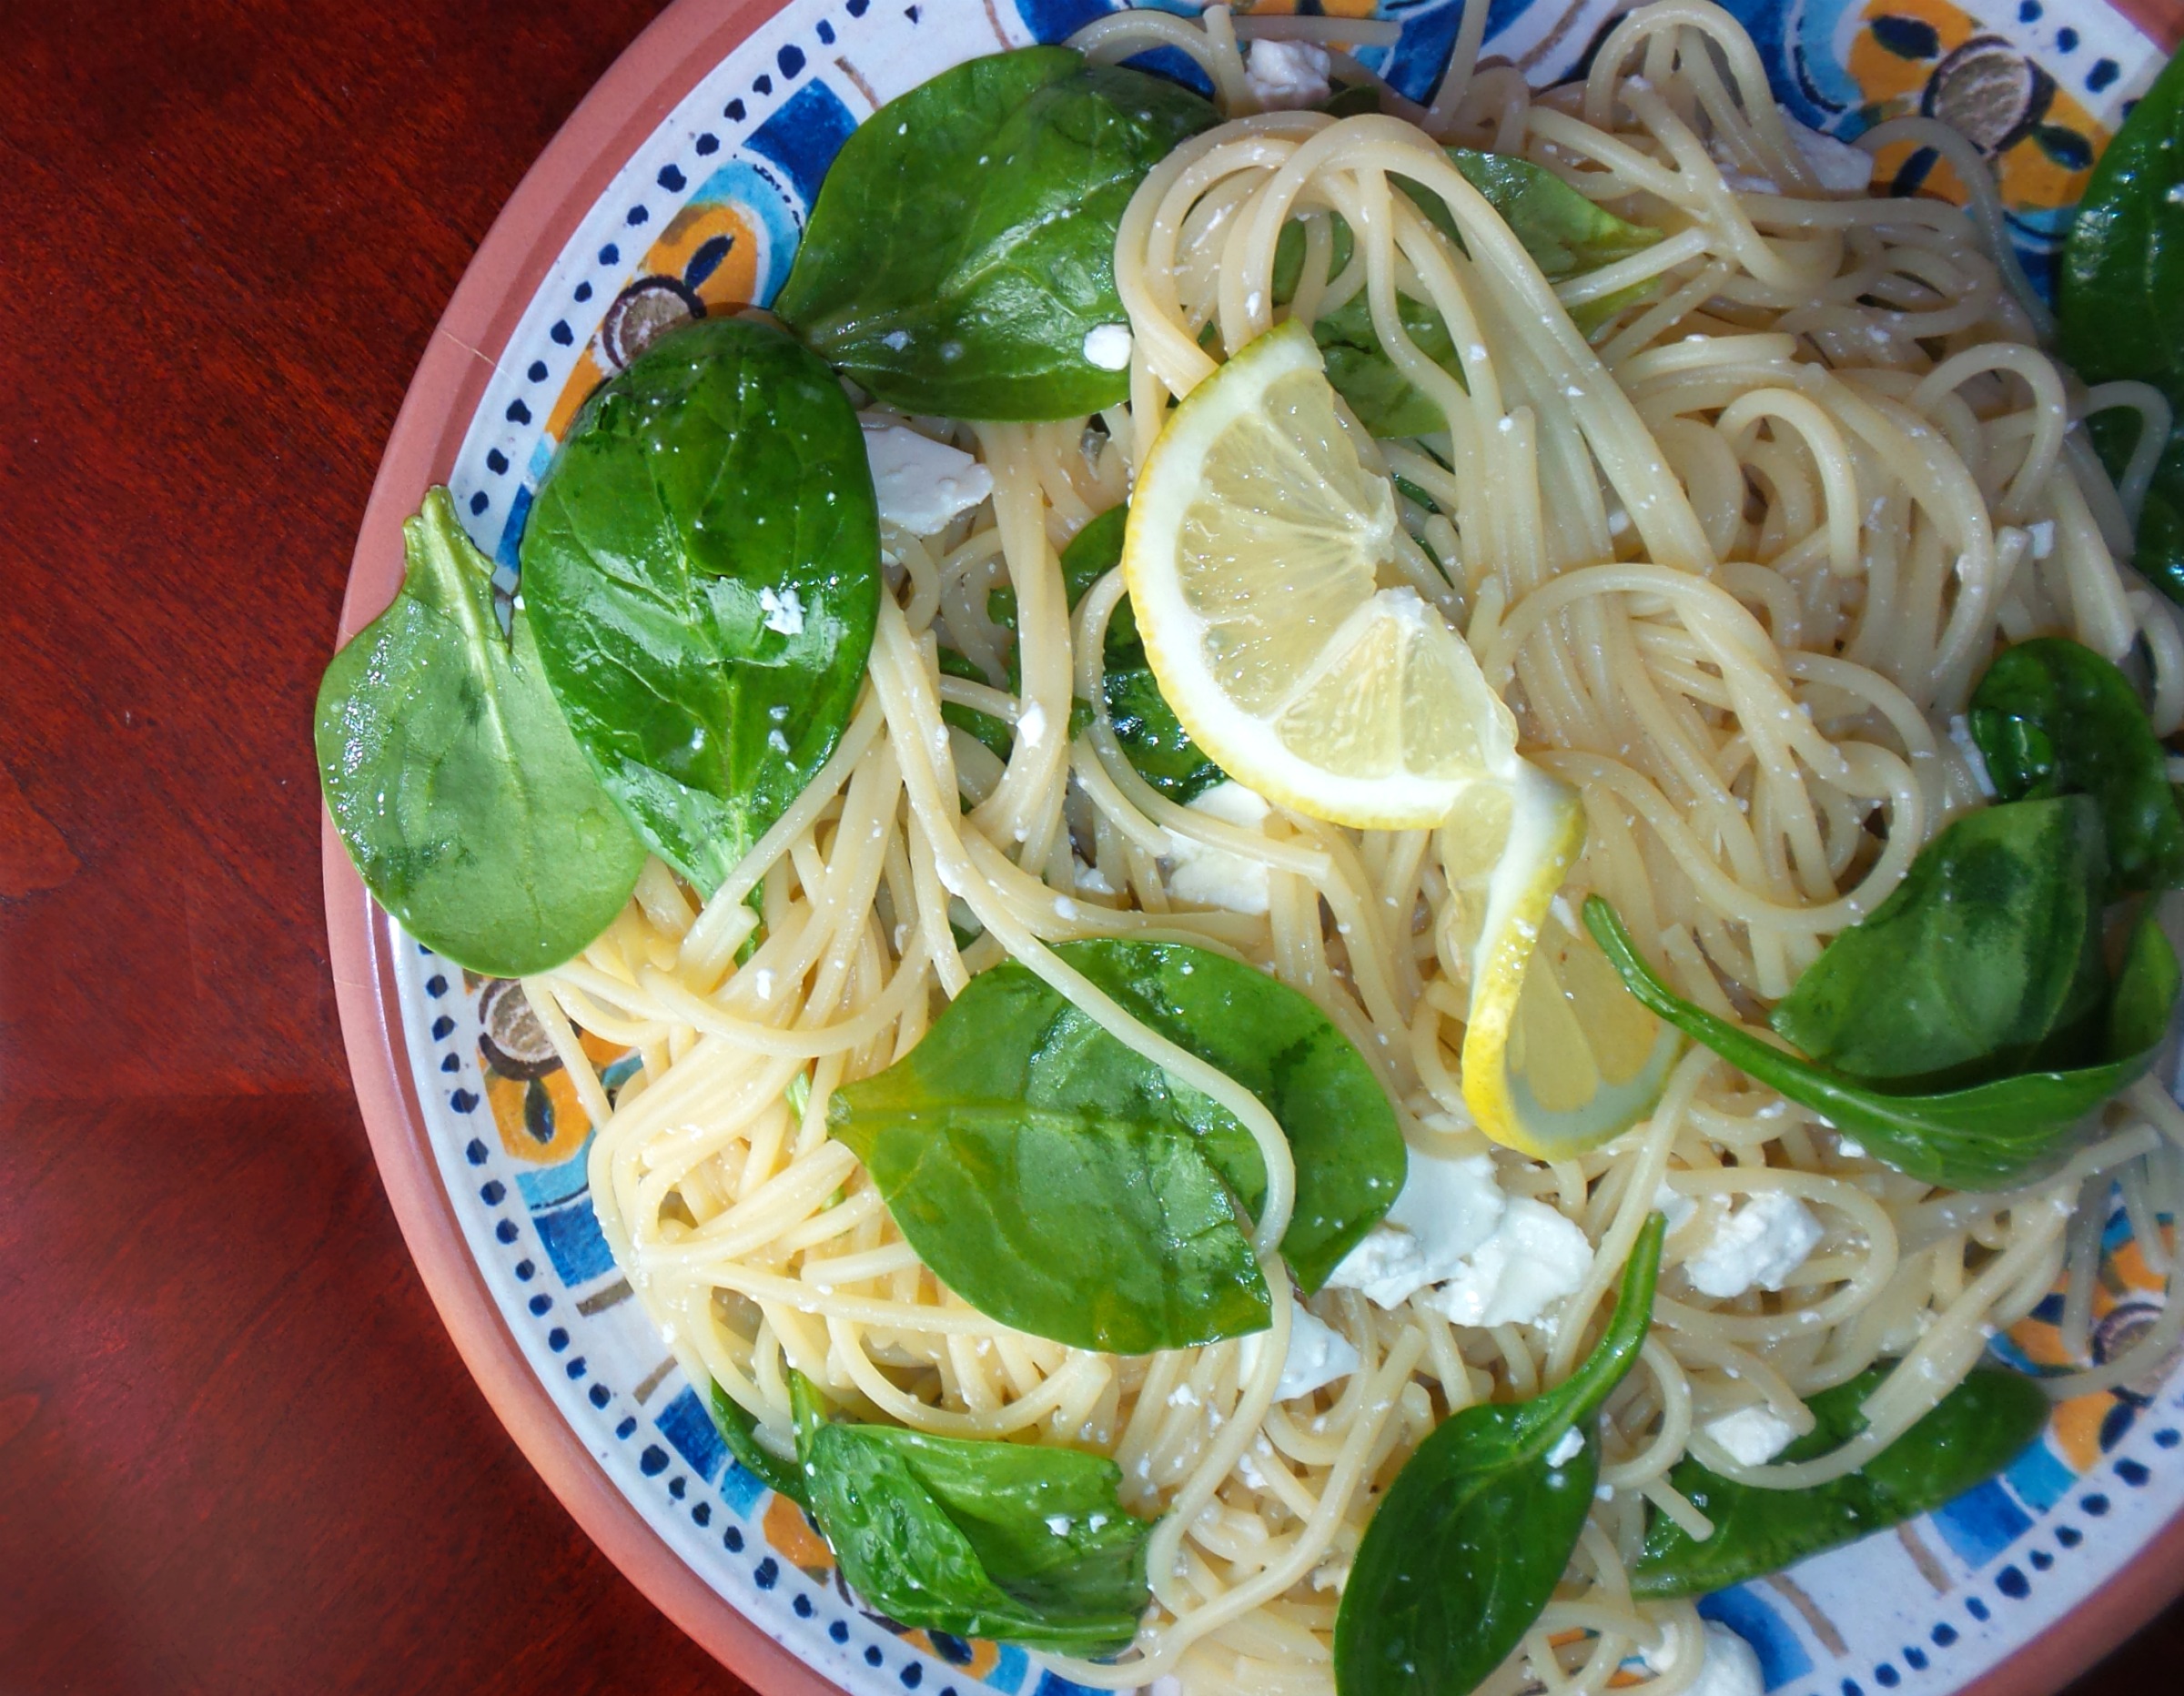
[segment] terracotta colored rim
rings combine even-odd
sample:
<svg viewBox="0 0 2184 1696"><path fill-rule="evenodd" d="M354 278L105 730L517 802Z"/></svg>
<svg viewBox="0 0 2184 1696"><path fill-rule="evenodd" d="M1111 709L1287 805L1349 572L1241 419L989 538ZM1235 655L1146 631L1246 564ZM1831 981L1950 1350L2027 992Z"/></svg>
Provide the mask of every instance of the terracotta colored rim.
<svg viewBox="0 0 2184 1696"><path fill-rule="evenodd" d="M322 820L322 850L331 963L354 1087L379 1172L410 1252L468 1368L519 1448L588 1536L650 1600L726 1667L768 1696L838 1696L836 1687L732 1606L684 1564L617 1489L555 1406L520 1350L464 1241L432 1152L401 1026L385 922L366 893L329 819ZM531 168L485 237L433 335L399 413L367 507L339 625L342 642L390 602L402 577L401 524L432 483L445 481L495 363L566 241L624 160L706 74L778 9L778 0L676 0L621 56ZM2178 1515L2128 1567L2077 1609L1960 1692L1960 1696L2049 1696L2124 1640L2184 1589L2184 1513ZM2179 0L2126 0L2118 7L2162 37L2175 34Z"/></svg>

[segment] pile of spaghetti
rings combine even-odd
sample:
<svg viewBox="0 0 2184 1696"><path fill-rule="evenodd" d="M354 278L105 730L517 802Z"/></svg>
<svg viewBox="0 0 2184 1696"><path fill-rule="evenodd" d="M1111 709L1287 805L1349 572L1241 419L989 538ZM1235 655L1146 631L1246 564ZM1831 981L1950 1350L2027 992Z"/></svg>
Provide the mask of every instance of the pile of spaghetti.
<svg viewBox="0 0 2184 1696"><path fill-rule="evenodd" d="M1667 1696L1700 1676L1704 1632L1690 1602L1633 1582L1653 1526L1704 1544L1710 1517L1675 1480L1688 1457L1730 1484L1805 1490L1854 1470L1931 1411L2064 1277L2066 1344L2088 1364L2046 1386L2064 1397L2142 1376L2176 1342L2181 1303L2127 1357L2093 1368L2086 1343L2101 1226L2117 1186L2158 1271L2184 1189L2177 1108L2150 1075L2128 1085L2060 1158L2008 1185L1966 1190L1899 1170L1844 1124L1698 1044L1670 1047L1640 1112L1605 1142L1530 1157L1486 1136L1463 1070L1479 926L1453 828L1352 829L1239 785L1182 805L1137 768L1103 701L1122 570L1070 604L1061 551L1133 492L1176 403L1282 321L1323 322L1357 301L1430 427L1398 437L1350 429L1360 461L1392 478L1398 526L1387 570L1459 634L1512 715L1516 753L1582 802L1582 849L1560 879L1553 934L1582 953L1584 898L1605 897L1679 1005L1756 1026L1836 936L1882 908L1929 843L1992 793L1964 720L1994 655L2036 637L2066 638L2131 676L2155 736L2184 725L2184 646L2176 609L2120 564L2169 419L2146 384L2088 388L2042 349L2052 326L2016 268L1977 155L1937 123L1898 118L1860 144L1935 148L1975 191L1971 208L1836 187L1849 151L1786 125L1748 38L1704 0L1661 0L1615 27L1582 83L1536 95L1512 66L1475 64L1487 7L1472 5L1430 108L1375 86L1360 113L1261 109L1271 63L1246 18L1118 13L1071 44L1097 65L1179 49L1211 82L1224 119L1176 145L1128 198L1112 262L1128 327L1128 403L1056 423L892 422L976 458L991 494L928 534L882 524L886 575L864 689L830 759L708 897L653 859L624 913L577 958L525 983L595 1122L592 1195L618 1261L693 1380L718 1385L768 1450L794 1454L793 1374L866 1422L1112 1456L1124 1508L1148 1520L1150 1608L1119 1659L1048 1658L1081 1683L1252 1692L1331 1691L1337 1608L1377 1503L1428 1435L1465 1408L1533 1397L1586 1358L1651 1213L1670 1216L1650 1333L1597 1427L1597 1491L1562 1581L1483 1690L1598 1690L1641 1652ZM1267 1186L1251 1229L1272 1297L1270 1333L1132 1356L1067 1346L998 1324L934 1276L828 1115L836 1093L905 1059L980 973L1021 965L1106 1032L1228 1110L1260 1145ZM1250 964L1306 996L1370 1067L1419 1172L1463 1173L1546 1266L1583 1239L1543 1297L1451 1301L1449 1272L1403 1293L1359 1260L1300 1303L1276 1253L1296 1193L1280 1134L1248 1091L1147 1025L1055 949L1097 936L1183 943ZM1552 279L1446 147L1524 158L1649 237L1610 262ZM1349 53L1388 26L1299 18L1258 26L1355 86L1376 81ZM1779 1451L1815 1428L1812 1401L1876 1367L1855 1433L1802 1461ZM2142 414L2149 450L2111 480L2078 421L2119 408ZM633 1048L642 1066L610 1100L576 1033ZM1280 1396L1310 1331L1322 1382ZM1447 328L1447 358L1420 347L1419 308Z"/></svg>

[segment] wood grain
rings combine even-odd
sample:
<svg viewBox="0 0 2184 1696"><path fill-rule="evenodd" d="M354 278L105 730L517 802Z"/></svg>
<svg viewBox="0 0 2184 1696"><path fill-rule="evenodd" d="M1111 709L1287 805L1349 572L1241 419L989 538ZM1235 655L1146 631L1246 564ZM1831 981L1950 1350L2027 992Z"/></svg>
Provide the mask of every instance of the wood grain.
<svg viewBox="0 0 2184 1696"><path fill-rule="evenodd" d="M472 1388L410 1266L374 1174L348 1087L325 957L309 712L372 471L413 367L468 257L531 159L656 6L645 0L383 0L369 6L317 0L16 0L0 12L0 379L12 413L0 449L0 1693L742 1691L606 1565L531 1473ZM2184 1651L2184 1610L2174 1610L2078 1693L2169 1690Z"/></svg>

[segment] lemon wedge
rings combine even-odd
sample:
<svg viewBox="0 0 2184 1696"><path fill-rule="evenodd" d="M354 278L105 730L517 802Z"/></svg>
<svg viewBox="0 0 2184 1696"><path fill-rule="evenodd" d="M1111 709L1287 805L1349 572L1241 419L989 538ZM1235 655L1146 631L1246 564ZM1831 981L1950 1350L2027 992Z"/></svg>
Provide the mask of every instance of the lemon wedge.
<svg viewBox="0 0 2184 1696"><path fill-rule="evenodd" d="M1461 801L1440 833L1444 866L1455 888L1459 942L1471 964L1471 996L1459 1064L1465 1103L1491 1139L1536 1158L1562 1159L1598 1146L1645 1115L1658 1099L1681 1045L1675 1033L1636 1002L1590 936L1564 922L1556 895L1584 843L1582 811L1574 790L1521 761L1512 781L1499 790L1482 784Z"/></svg>
<svg viewBox="0 0 2184 1696"><path fill-rule="evenodd" d="M1398 512L1390 480L1360 461L1308 327L1291 321L1252 341L1178 406L1148 455L1131 500L1123 563L1135 616L1161 692L1191 737L1232 776L1269 799L1315 818L1361 828L1426 828L1439 823L1471 783L1505 772L1515 757L1515 722L1462 641L1412 587L1391 582Z"/></svg>
<svg viewBox="0 0 2184 1696"><path fill-rule="evenodd" d="M1461 1055L1461 1089L1479 1125L1493 1140L1538 1157L1559 1157L1607 1141L1656 1101L1677 1049L1673 1035L1633 1000L1598 949L1553 918L1551 908L1584 842L1577 792L1517 755L1515 718L1486 681L1469 647L1415 590L1392 579L1398 515L1390 480L1360 459L1308 327L1289 322L1252 341L1177 406L1148 456L1131 500L1122 561L1134 614L1160 690L1190 737L1233 778L1298 813L1361 829L1440 828L1444 869L1456 887L1457 954L1469 963L1472 999Z"/></svg>

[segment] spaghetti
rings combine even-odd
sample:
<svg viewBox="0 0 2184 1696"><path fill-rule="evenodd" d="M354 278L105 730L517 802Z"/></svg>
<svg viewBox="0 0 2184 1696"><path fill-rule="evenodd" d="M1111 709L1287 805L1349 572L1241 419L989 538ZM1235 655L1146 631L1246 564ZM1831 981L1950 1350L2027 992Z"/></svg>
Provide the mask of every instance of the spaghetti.
<svg viewBox="0 0 2184 1696"><path fill-rule="evenodd" d="M1283 315L1312 319L1360 297L1393 364L1446 427L1412 440L1366 444L1400 481L1405 578L1468 635L1530 758L1582 793L1588 841L1572 891L1599 891L1659 947L1683 995L1726 1015L1782 996L1835 933L1873 912L1980 777L1949 730L1997 641L2061 630L2111 660L2141 657L2159 732L2184 726L2184 647L2171 608L2118 567L2151 463L2114 487L2084 449L2077 424L2093 409L2128 407L2167 433L2160 396L2141 384L2085 391L2039 349L2042 322L1982 191L1974 211L1826 191L1773 105L1750 41L1704 0L1660 0L1610 34L1583 85L1533 96L1509 68L1477 63L1486 7L1471 6L1429 107L1382 96L1402 116L1258 110L1243 55L1250 21L1122 13L1074 45L1117 63L1154 46L1177 48L1210 78L1229 120L1180 145L1140 186L1115 256L1134 341L1128 406L1080 421L953 427L992 473L991 500L935 535L883 534L895 594L883 599L869 689L821 774L703 907L655 862L621 920L568 965L525 986L598 1126L591 1184L602 1227L646 1309L693 1378L711 1378L785 1451L793 1368L834 1397L927 1432L1065 1444L1113 1455L1126 1502L1158 1515L1148 1559L1153 1605L1129 1653L1114 1664L1057 1662L1075 1680L1223 1692L1330 1691L1335 1606L1376 1489L1454 1411L1567 1375L1646 1216L1673 1198L1688 1218L1670 1237L1653 1333L1603 1423L1602 1489L1567 1582L1489 1684L1596 1692L1643 1649L1669 1696L1697 1676L1701 1625L1689 1604L1634 1601L1626 1576L1650 1511L1704 1533L1705 1518L1667 1481L1686 1450L1733 1479L1789 1489L1842 1475L1895 1439L2068 1272L2065 1332L2083 1352L2099 1204L2119 1176L2134 1219L2174 1216L2184 1198L2184 1119L2156 1084L2138 1085L2062 1173L2007 1194L1945 1193L1865 1157L1703 1048L1684 1055L1643 1123L1597 1152L1552 1165L1496 1154L1501 1187L1563 1215L1592 1248L1576 1293L1537 1322L1468 1327L1417 1297L1387 1307L1330 1288L1309 1310L1356 1351L1356 1368L1321 1389L1277 1400L1292 1319L1279 1257L1293 1194L1286 1144L1265 1107L1221 1074L1142 1026L1052 951L1095 935L1186 941L1269 969L1309 997L1375 1068L1408 1141L1444 1156L1487 1153L1458 1084L1467 969L1441 843L1428 832L1352 832L1277 809L1258 829L1157 793L1130 764L1104 714L1067 738L1073 698L1097 702L1120 573L1066 601L1057 550L1094 516L1121 503L1171 401ZM1019 961L1123 1042L1220 1103L1254 1135L1269 1175L1256 1227L1275 1326L1266 1336L1138 1358L1107 1357L1012 1332L941 1287L895 1228L876 1188L825 1124L830 1095L919 1041L944 999L1003 958ZM1634 257L1552 286L1441 142L1520 154L1662 235ZM1712 1298L1675 1275L1732 1206L1794 1197L1825 1228L1778 1294ZM1822 1460L1745 1466L1697 1433L1749 1404L1809 1429L1805 1398L1896 1358L1867 1429ZM1192 904L1173 888L1178 841L1263 867L1263 912ZM642 1061L612 1102L576 1040L577 1028L632 1047ZM2128 1358L2058 1381L2076 1394L2142 1371L2177 1339L2167 1318ZM1460 356L1447 371L1406 330L1400 303L1431 305ZM1006 762L941 715L967 706L1016 730ZM1259 28L1353 45L1373 29L1339 20L1269 20ZM1277 307L1277 244L1301 225L1302 275ZM1399 185L1440 197L1462 238L1451 243ZM1013 634L989 616L988 592L1015 596ZM936 647L967 657L986 681L938 668Z"/></svg>

